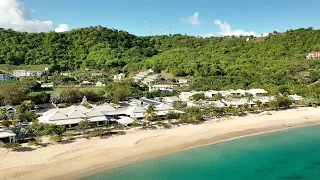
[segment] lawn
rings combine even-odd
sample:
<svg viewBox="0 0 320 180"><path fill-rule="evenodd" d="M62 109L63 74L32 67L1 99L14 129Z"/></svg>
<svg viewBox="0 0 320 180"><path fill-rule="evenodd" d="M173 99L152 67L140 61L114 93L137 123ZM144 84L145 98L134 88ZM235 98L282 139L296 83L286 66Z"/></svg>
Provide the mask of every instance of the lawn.
<svg viewBox="0 0 320 180"><path fill-rule="evenodd" d="M38 71L45 70L46 67L50 68L50 65L12 65L4 64L0 64L0 71L10 74L14 73L11 71L18 70L23 70Z"/></svg>
<svg viewBox="0 0 320 180"><path fill-rule="evenodd" d="M45 92L49 94L59 93L63 90L61 89L68 88L72 88L70 87L57 87L53 88L47 88L42 90L42 92ZM86 86L84 87L79 87L80 90L91 90L97 92L105 90L105 89L106 88L102 87Z"/></svg>

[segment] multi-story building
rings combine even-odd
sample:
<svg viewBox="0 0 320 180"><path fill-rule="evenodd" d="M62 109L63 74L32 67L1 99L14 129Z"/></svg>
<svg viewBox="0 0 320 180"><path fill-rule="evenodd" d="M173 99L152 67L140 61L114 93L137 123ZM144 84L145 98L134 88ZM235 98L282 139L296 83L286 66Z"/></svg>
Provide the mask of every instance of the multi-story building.
<svg viewBox="0 0 320 180"><path fill-rule="evenodd" d="M13 76L17 78L24 77L41 77L43 75L44 71L35 71L19 70L14 70L13 72Z"/></svg>
<svg viewBox="0 0 320 180"><path fill-rule="evenodd" d="M174 86L171 85L152 85L154 86L149 86L149 92L161 90L159 91L173 91L172 87Z"/></svg>
<svg viewBox="0 0 320 180"><path fill-rule="evenodd" d="M0 82L6 81L11 79L11 77L5 74L0 74Z"/></svg>
<svg viewBox="0 0 320 180"><path fill-rule="evenodd" d="M306 56L307 59L314 58L319 58L320 56L320 51L314 51L310 53Z"/></svg>

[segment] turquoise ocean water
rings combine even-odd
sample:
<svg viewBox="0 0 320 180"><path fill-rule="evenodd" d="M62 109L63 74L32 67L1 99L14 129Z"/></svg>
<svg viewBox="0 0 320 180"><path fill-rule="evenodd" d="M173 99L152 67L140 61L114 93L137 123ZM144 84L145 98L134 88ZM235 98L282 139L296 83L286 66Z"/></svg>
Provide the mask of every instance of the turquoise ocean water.
<svg viewBox="0 0 320 180"><path fill-rule="evenodd" d="M312 180L320 180L320 126L314 126L312 127L293 129L237 140L216 145L207 146L193 149L165 156L155 159L141 162L100 173L82 179L84 180L200 180L204 179L223 180L235 180L239 179L252 180Z"/></svg>

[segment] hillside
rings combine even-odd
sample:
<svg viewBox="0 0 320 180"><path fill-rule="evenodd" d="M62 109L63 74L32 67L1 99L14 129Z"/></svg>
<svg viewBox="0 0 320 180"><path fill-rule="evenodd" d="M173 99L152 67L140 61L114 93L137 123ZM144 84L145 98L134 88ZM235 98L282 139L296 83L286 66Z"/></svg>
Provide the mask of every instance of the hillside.
<svg viewBox="0 0 320 180"><path fill-rule="evenodd" d="M319 59L307 60L304 55L313 50L320 50L320 30L313 30L313 28L292 30L282 33L274 33L262 38L251 37L248 42L246 37L223 37L199 38L180 35L167 36L139 37L125 32L98 26L94 27L77 29L63 33L23 33L0 29L0 64L19 65L30 65L51 64L51 71L60 70L58 71L72 70L81 68L102 69L113 72L119 71L130 72L143 68L152 68L157 71L165 70L176 76L193 76L194 78L191 88L196 89L214 89L237 88L262 87L273 89L279 86L285 86L289 89L299 89L300 85L314 84L319 78L318 63Z"/></svg>

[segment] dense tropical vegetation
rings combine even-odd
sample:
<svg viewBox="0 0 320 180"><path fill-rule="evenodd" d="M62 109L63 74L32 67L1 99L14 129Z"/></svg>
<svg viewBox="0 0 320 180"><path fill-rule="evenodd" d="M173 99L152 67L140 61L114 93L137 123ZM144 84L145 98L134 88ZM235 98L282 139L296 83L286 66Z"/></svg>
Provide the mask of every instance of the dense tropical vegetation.
<svg viewBox="0 0 320 180"><path fill-rule="evenodd" d="M198 90L240 88L246 89L259 87L267 89L272 94L279 92L291 94L295 93L318 100L320 99L319 68L319 59L306 59L305 56L309 51L320 50L320 30L306 29L289 30L283 33L272 32L266 37L222 37L200 38L182 35L141 37L130 34L126 32L97 26L93 27L77 29L62 33L26 33L0 29L0 64L17 65L32 65L51 64L50 72L83 69L87 68L103 70L112 74L120 71L130 73L143 68L151 68L158 72L163 71L168 72L175 76L188 76L193 77L190 88ZM128 88L118 95L115 102L125 98L128 93ZM16 91L9 97L20 97L21 91ZM48 98L42 93L42 99ZM5 102L14 100L3 99ZM64 82L65 78L58 81Z"/></svg>

